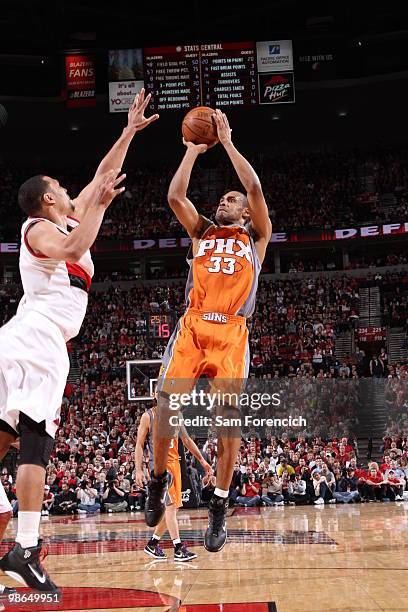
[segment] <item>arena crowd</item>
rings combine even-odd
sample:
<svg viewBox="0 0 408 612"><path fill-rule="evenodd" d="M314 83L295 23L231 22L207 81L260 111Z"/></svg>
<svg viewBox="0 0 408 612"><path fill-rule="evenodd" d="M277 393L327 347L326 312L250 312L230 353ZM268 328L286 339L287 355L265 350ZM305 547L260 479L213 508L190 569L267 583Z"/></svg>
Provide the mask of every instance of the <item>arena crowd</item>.
<svg viewBox="0 0 408 612"><path fill-rule="evenodd" d="M390 365L384 348L374 363L360 350L345 363L335 358L334 345L337 335L356 326L358 319L358 289L361 282L376 283L381 287L384 312L390 321L406 324L406 297L403 290L405 277L394 273L379 278L357 279L345 275L333 278L293 278L281 282L261 279L256 312L251 323L251 363L250 386L260 380L275 383L286 395L286 399L301 409L308 418L308 429L301 434L289 428L277 438L266 430L261 437L250 431L245 432L231 487L232 502L244 506L260 505L317 504L364 501L401 501L406 490L407 466L407 440L398 433L407 429L406 367L398 364ZM143 508L144 492L135 485L134 444L141 416L148 406L147 402L127 402L125 363L131 359L160 359L165 348L165 341L148 338L145 314L159 312L182 313L184 306L184 283L169 284L135 286L125 290L114 284L104 291L91 292L88 313L80 335L68 346L72 364L78 368L78 378L68 381L63 399L61 425L56 438L55 450L48 466L43 513L83 513L137 511ZM389 419L381 464L377 465L360 456L355 437L355 418L359 403L361 377L383 378ZM208 499L215 481L211 478L203 480L201 466L187 453L187 468L199 502ZM19 297L14 287L5 285L0 292L0 320L3 324L14 314ZM196 441L216 471L216 439L211 431ZM4 464L2 480L16 512L12 454ZM148 479L146 454L144 471ZM141 393L135 382L134 394ZM338 438L339 428L345 438Z"/></svg>

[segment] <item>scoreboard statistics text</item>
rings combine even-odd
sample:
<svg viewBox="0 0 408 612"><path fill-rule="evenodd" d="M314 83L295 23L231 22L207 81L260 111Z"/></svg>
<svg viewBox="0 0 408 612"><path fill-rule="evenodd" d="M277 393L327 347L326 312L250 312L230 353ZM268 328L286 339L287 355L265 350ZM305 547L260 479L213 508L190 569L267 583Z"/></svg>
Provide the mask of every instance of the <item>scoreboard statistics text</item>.
<svg viewBox="0 0 408 612"><path fill-rule="evenodd" d="M295 102L292 41L288 40L266 41L221 42L189 44L109 51L109 103L111 112L127 112L135 95L143 86L152 97L150 105L151 112L159 112L169 110L187 110L197 106L208 106L214 108L232 108L255 107L260 104L275 104Z"/></svg>
<svg viewBox="0 0 408 612"><path fill-rule="evenodd" d="M168 47L148 48L144 49L145 73L145 85L147 93L152 93L151 107L156 111L172 109L188 109L192 107L202 105L219 108L223 106L250 106L258 103L255 42L243 42L241 43L223 43L188 45Z"/></svg>

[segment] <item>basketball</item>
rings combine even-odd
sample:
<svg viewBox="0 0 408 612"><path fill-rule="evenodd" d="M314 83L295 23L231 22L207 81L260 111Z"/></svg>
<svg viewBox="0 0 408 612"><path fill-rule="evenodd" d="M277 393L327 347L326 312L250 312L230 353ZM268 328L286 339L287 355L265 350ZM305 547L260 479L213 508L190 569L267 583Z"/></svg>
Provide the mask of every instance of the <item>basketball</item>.
<svg viewBox="0 0 408 612"><path fill-rule="evenodd" d="M217 130L215 122L212 116L214 114L214 110L209 107L201 106L194 108L188 112L184 118L182 125L182 131L183 137L187 142L191 142L195 144L207 144L209 147L215 145L218 141Z"/></svg>

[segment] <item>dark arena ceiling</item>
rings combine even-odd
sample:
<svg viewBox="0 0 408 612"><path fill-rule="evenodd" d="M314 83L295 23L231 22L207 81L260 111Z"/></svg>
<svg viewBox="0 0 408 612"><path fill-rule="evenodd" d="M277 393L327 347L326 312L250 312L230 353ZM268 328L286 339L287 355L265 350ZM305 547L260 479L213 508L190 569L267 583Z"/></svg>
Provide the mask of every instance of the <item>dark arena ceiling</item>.
<svg viewBox="0 0 408 612"><path fill-rule="evenodd" d="M340 38L371 37L387 32L401 32L407 23L405 2L325 1L271 0L256 0L252 2L201 2L197 0L158 2L143 2L136 0L115 3L84 0L2 0L0 11L0 48L3 53L53 52L66 47L97 48L126 45L164 44L177 41L196 41L212 39L235 40L275 36Z"/></svg>

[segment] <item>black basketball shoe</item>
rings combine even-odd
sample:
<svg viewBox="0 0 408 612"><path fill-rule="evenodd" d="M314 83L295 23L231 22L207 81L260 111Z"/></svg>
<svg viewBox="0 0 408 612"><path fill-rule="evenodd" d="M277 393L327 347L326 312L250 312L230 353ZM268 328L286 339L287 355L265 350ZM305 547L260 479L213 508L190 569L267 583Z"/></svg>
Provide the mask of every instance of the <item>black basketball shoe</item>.
<svg viewBox="0 0 408 612"><path fill-rule="evenodd" d="M167 556L166 555L158 543L154 544L150 544L150 543L151 542L147 543L144 549L144 552L157 560L161 561L165 561L167 560Z"/></svg>
<svg viewBox="0 0 408 612"><path fill-rule="evenodd" d="M213 495L209 503L209 518L208 527L205 534L204 543L205 549L210 552L218 552L224 547L227 538L226 519L226 515L229 504L228 498L223 498Z"/></svg>
<svg viewBox="0 0 408 612"><path fill-rule="evenodd" d="M161 520L165 512L165 500L168 487L168 474L166 470L160 478L156 477L152 473L150 481L147 486L147 495L144 512L146 524L151 527L155 527Z"/></svg>
<svg viewBox="0 0 408 612"><path fill-rule="evenodd" d="M192 560L196 558L197 554L192 552L188 550L186 546L183 544L175 549L174 552L174 561L177 562L187 562Z"/></svg>
<svg viewBox="0 0 408 612"><path fill-rule="evenodd" d="M41 553L41 543L34 547L26 548L22 548L19 543L15 543L14 547L0 560L0 569L12 578L40 592L55 593L59 593L58 587L54 584L43 566L42 566L40 557Z"/></svg>

